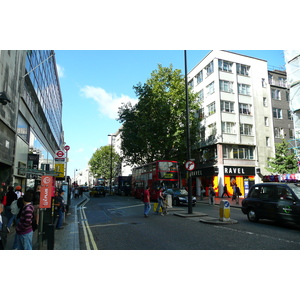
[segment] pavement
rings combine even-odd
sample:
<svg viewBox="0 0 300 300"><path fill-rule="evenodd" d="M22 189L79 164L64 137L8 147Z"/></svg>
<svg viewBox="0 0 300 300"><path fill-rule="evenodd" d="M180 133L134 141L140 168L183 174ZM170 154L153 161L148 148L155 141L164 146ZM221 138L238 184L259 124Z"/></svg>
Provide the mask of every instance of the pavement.
<svg viewBox="0 0 300 300"><path fill-rule="evenodd" d="M63 224L64 229L60 230L55 230L54 239L54 250L80 250L79 241L79 230L78 215L77 213L78 209L78 205L88 198L84 193L83 196L78 199L71 198L71 204L69 208L69 214L66 215ZM199 212L195 212L191 214L180 212L175 212L179 209L174 209L173 213L172 209L168 210L168 211L176 216L181 217L200 217L199 221L210 224L234 224L238 222L232 219L226 220L221 220L218 218L212 217L206 214ZM48 250L47 241L43 241L41 245L38 244L38 230L35 230L33 237L33 250ZM15 231L14 227L11 227L11 231L7 238L7 244L5 250L13 250L13 244L15 235ZM215 205L219 207L221 200L228 200L231 207L241 207L241 202L243 198L240 198L239 204L237 204L229 198L225 197L226 198L215 198ZM197 203L200 203L210 205L208 197L205 197L203 200L197 199Z"/></svg>

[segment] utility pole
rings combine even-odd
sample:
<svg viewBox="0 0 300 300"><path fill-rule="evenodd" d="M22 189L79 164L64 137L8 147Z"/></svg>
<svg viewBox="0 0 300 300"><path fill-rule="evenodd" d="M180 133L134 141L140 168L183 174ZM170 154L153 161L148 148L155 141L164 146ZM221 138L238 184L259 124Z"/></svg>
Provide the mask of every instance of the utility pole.
<svg viewBox="0 0 300 300"><path fill-rule="evenodd" d="M191 160L191 152L190 133L190 129L189 112L190 114L189 107L188 88L187 68L187 54L185 49L184 51L184 55L185 75L185 81L186 101L186 133L187 153L187 161ZM192 209L192 184L189 170L187 170L188 184L188 213L192 215L193 210Z"/></svg>

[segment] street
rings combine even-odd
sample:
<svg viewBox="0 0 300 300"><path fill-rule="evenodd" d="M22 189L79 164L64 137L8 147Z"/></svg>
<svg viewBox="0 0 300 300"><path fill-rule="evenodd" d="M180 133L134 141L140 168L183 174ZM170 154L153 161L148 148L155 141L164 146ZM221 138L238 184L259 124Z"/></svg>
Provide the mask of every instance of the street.
<svg viewBox="0 0 300 300"><path fill-rule="evenodd" d="M87 199L79 208L78 215L80 239L80 249L109 250L296 250L300 249L300 241L299 226L291 225L283 225L267 220L261 220L257 223L251 223L239 208L231 207L231 219L237 220L238 224L208 224L200 222L198 217L190 217L184 218L173 215L177 212L187 212L187 207L183 206L175 207L169 210L169 215L165 216L156 215L153 210L153 202L149 218L143 218L143 203L139 200L132 197L113 196L109 195L105 197ZM213 217L219 217L219 206L211 206L205 203L197 203L192 212L201 212Z"/></svg>

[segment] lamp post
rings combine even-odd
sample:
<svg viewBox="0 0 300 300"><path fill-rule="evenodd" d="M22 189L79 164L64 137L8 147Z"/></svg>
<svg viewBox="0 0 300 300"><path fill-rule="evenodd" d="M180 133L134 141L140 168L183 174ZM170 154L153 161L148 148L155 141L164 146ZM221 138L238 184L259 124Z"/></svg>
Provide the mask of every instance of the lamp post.
<svg viewBox="0 0 300 300"><path fill-rule="evenodd" d="M110 196L112 193L112 143L113 137L117 136L115 135L109 134L108 136L112 137L111 138L111 154L110 169Z"/></svg>
<svg viewBox="0 0 300 300"><path fill-rule="evenodd" d="M188 87L187 68L187 57L186 50L184 50L184 55L185 75L185 82L186 102L186 129L187 157L187 161L191 160L191 151L190 136L189 117L189 106L188 91ZM188 182L188 213L192 215L192 184L191 179L190 172L191 171L187 170Z"/></svg>
<svg viewBox="0 0 300 300"><path fill-rule="evenodd" d="M74 169L74 188L75 186L76 181L75 176L77 170L78 172L78 169Z"/></svg>

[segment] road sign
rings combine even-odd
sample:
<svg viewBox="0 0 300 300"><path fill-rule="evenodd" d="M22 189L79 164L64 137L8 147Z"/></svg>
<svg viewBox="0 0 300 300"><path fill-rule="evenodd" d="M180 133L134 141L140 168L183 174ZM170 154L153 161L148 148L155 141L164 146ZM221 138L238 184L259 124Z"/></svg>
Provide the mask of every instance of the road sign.
<svg viewBox="0 0 300 300"><path fill-rule="evenodd" d="M185 164L185 166L186 170L190 171L194 170L195 166L195 162L193 161L187 161Z"/></svg>
<svg viewBox="0 0 300 300"><path fill-rule="evenodd" d="M55 154L57 156L55 157L61 158L65 157L65 152L61 150L57 150Z"/></svg>
<svg viewBox="0 0 300 300"><path fill-rule="evenodd" d="M70 149L70 146L67 145L63 148L67 151L71 150Z"/></svg>

